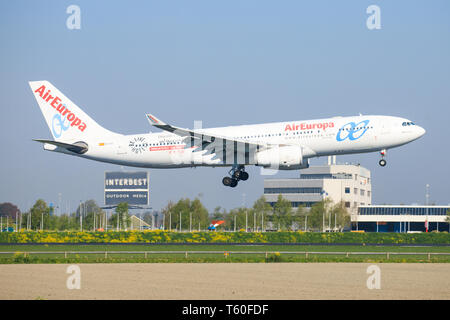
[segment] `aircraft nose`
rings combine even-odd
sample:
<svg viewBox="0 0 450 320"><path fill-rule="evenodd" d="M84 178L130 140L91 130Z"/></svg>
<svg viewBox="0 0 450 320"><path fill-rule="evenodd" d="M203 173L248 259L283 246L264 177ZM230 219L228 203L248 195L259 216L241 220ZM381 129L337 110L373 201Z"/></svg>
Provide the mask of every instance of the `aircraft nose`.
<svg viewBox="0 0 450 320"><path fill-rule="evenodd" d="M419 126L417 127L418 131L418 137L422 137L426 132L427 131L423 128Z"/></svg>

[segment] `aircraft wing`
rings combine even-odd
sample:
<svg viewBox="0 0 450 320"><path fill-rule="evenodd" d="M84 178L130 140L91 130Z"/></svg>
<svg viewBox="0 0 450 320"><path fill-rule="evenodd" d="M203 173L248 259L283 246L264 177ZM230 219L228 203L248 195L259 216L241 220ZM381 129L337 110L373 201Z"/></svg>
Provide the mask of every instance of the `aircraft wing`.
<svg viewBox="0 0 450 320"><path fill-rule="evenodd" d="M212 149L214 148L217 153L217 147L223 147L223 152L230 147L234 147L234 149L243 152L248 152L249 149L258 150L272 147L269 144L252 142L226 137L224 137L219 135L203 133L198 130L194 130L182 128L170 125L160 120L151 114L146 114L147 118L151 125L161 129L178 135L184 137L191 138L191 141L197 140L197 142L201 141L202 145L202 150L208 149Z"/></svg>
<svg viewBox="0 0 450 320"><path fill-rule="evenodd" d="M188 140L190 140L190 146L195 148L193 152L205 151L213 156L212 160L221 159L221 162L225 164L251 164L256 162L255 157L258 151L285 146L298 146L294 144L270 144L262 142L253 142L217 135L210 132L206 133L199 130L194 130L177 127L163 122L151 114L146 114L147 118L151 125L185 138L186 142L186 148L189 148Z"/></svg>

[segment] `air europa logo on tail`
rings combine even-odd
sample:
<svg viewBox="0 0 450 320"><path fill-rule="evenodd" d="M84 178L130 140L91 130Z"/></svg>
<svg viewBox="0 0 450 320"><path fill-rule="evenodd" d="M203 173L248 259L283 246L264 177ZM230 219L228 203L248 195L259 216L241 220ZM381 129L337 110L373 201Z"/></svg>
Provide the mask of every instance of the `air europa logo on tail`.
<svg viewBox="0 0 450 320"><path fill-rule="evenodd" d="M291 124L287 124L285 128L285 131L293 131L304 130L319 129L326 130L326 128L333 128L335 123L331 122L325 122L323 123L308 123L294 124L296 123Z"/></svg>
<svg viewBox="0 0 450 320"><path fill-rule="evenodd" d="M59 137L61 133L69 128L69 125L73 127L77 127L82 132L86 129L87 125L64 105L62 103L61 99L57 96L52 96L49 89L45 92L46 88L44 84L42 86L35 90L34 92L39 94L40 97L47 102L62 115L58 117L59 118L61 126L59 134L58 134L53 130L56 136ZM69 122L68 126L64 127L63 123L65 119ZM61 117L64 117L64 120Z"/></svg>

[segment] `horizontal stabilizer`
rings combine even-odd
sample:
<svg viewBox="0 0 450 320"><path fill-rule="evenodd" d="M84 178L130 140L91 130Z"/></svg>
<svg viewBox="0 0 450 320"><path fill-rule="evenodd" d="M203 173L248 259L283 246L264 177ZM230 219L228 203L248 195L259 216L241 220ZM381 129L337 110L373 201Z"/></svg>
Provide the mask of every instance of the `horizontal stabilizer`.
<svg viewBox="0 0 450 320"><path fill-rule="evenodd" d="M41 143L48 144L65 149L72 152L79 154L83 154L87 152L88 150L88 145L84 142L77 142L73 144L66 143L50 140L37 139L33 139L33 141L36 141Z"/></svg>

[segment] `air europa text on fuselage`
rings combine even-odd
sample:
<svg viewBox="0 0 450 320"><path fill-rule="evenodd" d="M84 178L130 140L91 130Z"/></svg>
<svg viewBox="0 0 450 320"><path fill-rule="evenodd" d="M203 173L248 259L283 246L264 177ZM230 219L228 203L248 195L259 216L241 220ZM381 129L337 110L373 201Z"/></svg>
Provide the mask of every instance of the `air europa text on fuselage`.
<svg viewBox="0 0 450 320"><path fill-rule="evenodd" d="M326 128L333 128L335 123L331 122L325 122L323 123L308 123L294 124L296 123L291 124L287 124L285 128L285 131L295 131L302 130L321 129L326 130Z"/></svg>
<svg viewBox="0 0 450 320"><path fill-rule="evenodd" d="M42 86L35 90L34 92L39 94L41 98L47 102L63 116L66 116L66 118L70 123L71 127L76 126L82 133L86 129L87 125L66 107L62 104L61 99L57 96L53 96L49 93L52 92L49 90L44 94L46 88L43 84Z"/></svg>

